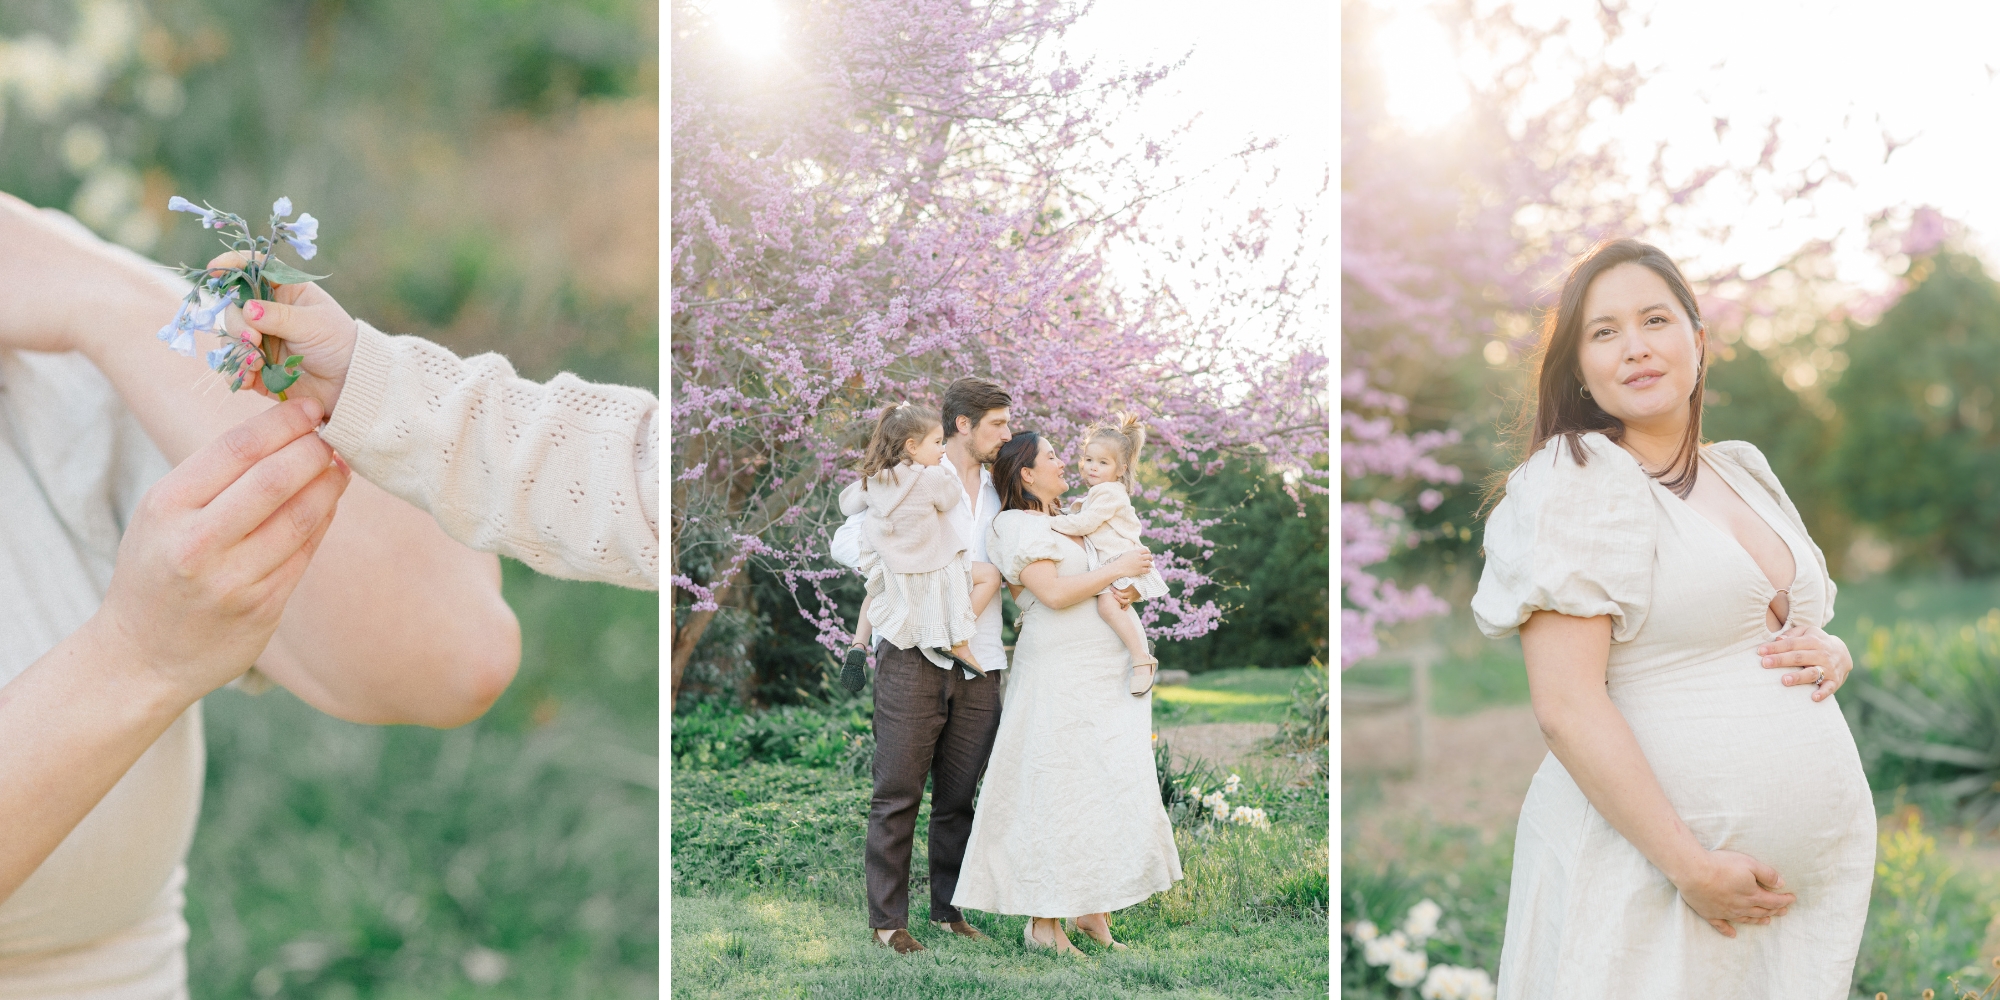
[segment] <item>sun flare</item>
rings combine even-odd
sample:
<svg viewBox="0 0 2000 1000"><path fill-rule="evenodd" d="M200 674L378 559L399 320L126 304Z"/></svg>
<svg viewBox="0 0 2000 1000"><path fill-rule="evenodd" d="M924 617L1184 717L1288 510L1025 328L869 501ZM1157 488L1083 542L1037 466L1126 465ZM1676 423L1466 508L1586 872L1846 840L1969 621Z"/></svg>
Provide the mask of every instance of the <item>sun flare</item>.
<svg viewBox="0 0 2000 1000"><path fill-rule="evenodd" d="M1444 125L1459 114L1469 102L1466 87L1458 71L1455 50L1445 29L1425 11L1405 9L1394 13L1377 34L1375 44L1383 76L1388 113L1414 131L1431 131Z"/></svg>
<svg viewBox="0 0 2000 1000"><path fill-rule="evenodd" d="M771 0L708 0L702 6L726 43L743 55L755 59L763 59L777 52L782 38L783 18L777 5Z"/></svg>

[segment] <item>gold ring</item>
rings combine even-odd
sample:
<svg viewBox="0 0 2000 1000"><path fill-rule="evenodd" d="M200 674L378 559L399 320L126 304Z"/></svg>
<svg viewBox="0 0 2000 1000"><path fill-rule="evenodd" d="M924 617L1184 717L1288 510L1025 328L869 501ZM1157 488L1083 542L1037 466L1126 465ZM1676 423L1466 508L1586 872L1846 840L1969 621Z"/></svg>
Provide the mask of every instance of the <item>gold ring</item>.
<svg viewBox="0 0 2000 1000"><path fill-rule="evenodd" d="M1817 676L1815 683L1817 685L1825 682L1826 676L1826 672L1824 666L1819 665L1815 665Z"/></svg>

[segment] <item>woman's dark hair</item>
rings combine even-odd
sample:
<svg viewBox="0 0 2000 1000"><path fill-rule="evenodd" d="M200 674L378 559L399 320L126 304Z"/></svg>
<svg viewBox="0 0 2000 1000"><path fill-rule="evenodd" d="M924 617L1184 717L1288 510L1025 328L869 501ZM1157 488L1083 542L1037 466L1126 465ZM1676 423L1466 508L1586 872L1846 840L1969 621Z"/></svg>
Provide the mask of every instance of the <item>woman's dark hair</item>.
<svg viewBox="0 0 2000 1000"><path fill-rule="evenodd" d="M1587 461L1579 439L1583 433L1601 432L1614 442L1622 439L1625 424L1582 393L1584 384L1579 357L1585 295L1596 278L1609 269L1629 262L1644 266L1663 279L1698 332L1703 326L1698 305L1681 271L1665 253L1653 246L1628 237L1601 241L1575 261L1566 274L1556 309L1546 315L1532 403L1533 423L1527 455L1535 455L1548 440L1559 435L1567 439L1571 455L1579 466ZM1706 365L1705 348L1698 362L1694 387L1689 398L1690 417L1681 447L1665 469L1648 473L1684 499L1692 492L1698 471Z"/></svg>
<svg viewBox="0 0 2000 1000"><path fill-rule="evenodd" d="M1021 472L1035 464L1039 456L1041 441L1039 434L1033 431L1015 431L1010 439L1001 445L991 467L991 473L1002 511L1013 510L1032 510L1047 513L1041 500L1028 492L1022 480Z"/></svg>

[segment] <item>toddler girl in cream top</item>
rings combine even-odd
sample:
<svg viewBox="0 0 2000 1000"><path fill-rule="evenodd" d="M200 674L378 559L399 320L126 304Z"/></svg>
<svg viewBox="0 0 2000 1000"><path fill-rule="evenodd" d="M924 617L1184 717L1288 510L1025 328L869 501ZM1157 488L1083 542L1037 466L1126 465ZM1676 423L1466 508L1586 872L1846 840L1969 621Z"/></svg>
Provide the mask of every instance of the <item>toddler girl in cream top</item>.
<svg viewBox="0 0 2000 1000"><path fill-rule="evenodd" d="M462 360L444 347L419 337L387 335L352 317L317 283L278 286L276 300L244 303L241 317L253 331L286 342L286 352L303 356L302 373L287 395L315 397L329 416L322 437L353 470L388 492L430 513L449 536L474 549L510 556L547 575L657 591L659 583L659 404L654 394L642 388L591 383L564 372L545 384L518 377L505 357L489 353ZM236 266L242 255L231 252L211 260L211 266ZM254 379L244 387L265 392Z"/></svg>
<svg viewBox="0 0 2000 1000"><path fill-rule="evenodd" d="M868 578L856 643L865 647L872 633L900 649L919 647L940 652L974 675L986 673L969 648L979 613L999 589L999 574L992 566L967 560L967 545L944 515L963 501L963 488L941 464L945 452L939 412L906 403L887 408L878 422L860 467L862 478L841 492L842 514L866 513L860 571Z"/></svg>
<svg viewBox="0 0 2000 1000"><path fill-rule="evenodd" d="M1145 438L1144 428L1134 416L1122 415L1116 425L1096 425L1085 432L1084 456L1078 466L1090 487L1086 496L1066 513L1052 518L1051 527L1059 533L1087 539L1094 551L1093 568L1126 553L1145 548L1140 538L1142 528L1130 499L1136 463ZM1137 617L1121 605L1114 591L1135 586L1142 600L1165 596L1168 588L1157 570L1150 570L1140 578L1120 578L1096 597L1099 613L1126 645L1132 664L1130 691L1136 697L1145 695L1152 686L1158 661L1151 653Z"/></svg>

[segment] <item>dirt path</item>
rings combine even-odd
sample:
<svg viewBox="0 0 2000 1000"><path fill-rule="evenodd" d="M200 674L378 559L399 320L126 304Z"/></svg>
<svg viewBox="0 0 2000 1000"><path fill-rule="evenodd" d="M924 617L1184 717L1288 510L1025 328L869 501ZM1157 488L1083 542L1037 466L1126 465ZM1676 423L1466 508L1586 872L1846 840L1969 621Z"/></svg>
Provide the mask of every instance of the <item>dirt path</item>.
<svg viewBox="0 0 2000 1000"><path fill-rule="evenodd" d="M1160 729L1159 740L1169 745L1176 758L1204 758L1221 769L1241 767L1247 758L1265 759L1258 749L1258 744L1276 734L1279 726L1269 723L1210 723Z"/></svg>
<svg viewBox="0 0 2000 1000"><path fill-rule="evenodd" d="M1341 763L1344 792L1355 793L1358 805L1353 813L1343 813L1343 828L1358 848L1391 852L1397 839L1389 832L1410 822L1472 826L1494 836L1514 826L1531 779L1547 751L1529 706L1507 706L1460 717L1434 717L1430 720L1427 765L1421 775L1412 775L1411 725L1408 715L1343 713Z"/></svg>

